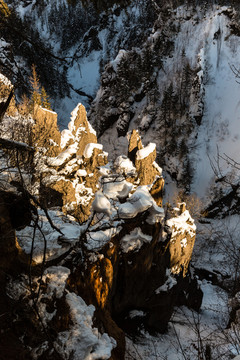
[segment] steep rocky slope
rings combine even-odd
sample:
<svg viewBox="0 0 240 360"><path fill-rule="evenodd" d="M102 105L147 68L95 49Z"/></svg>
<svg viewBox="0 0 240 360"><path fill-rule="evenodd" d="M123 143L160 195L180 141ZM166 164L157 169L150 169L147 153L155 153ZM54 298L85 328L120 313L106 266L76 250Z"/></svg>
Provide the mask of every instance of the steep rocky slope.
<svg viewBox="0 0 240 360"><path fill-rule="evenodd" d="M112 335L118 342L117 351L123 356L124 336L119 327L134 335L139 332L142 338L133 344L127 338L127 350L132 356L152 359L167 357L171 359L202 356L229 360L239 352L238 294L239 288L239 160L239 55L239 4L235 1L213 1L203 4L198 1L133 1L126 4L119 3L97 11L93 5L62 1L8 1L9 6L17 11L15 24L33 35L32 43L16 34L11 26L3 31L0 23L3 68L6 73L16 72L12 79L24 80L26 88L32 62L37 62L41 80L52 97L55 108L60 110L60 123L67 123L68 115L80 100L90 111L88 116L113 164L102 166L108 160L99 143L95 148L96 138L85 118L83 106L78 106L72 116L69 128L62 133L57 130L57 114L37 107L35 116L25 117L16 114L16 108L12 99L12 111L2 120L1 135L25 143L25 134L35 128L35 141L41 146L33 160L31 138L27 145L7 143L11 150L13 145L26 154L18 159L24 167L20 175L12 163L14 156L10 150L10 163L2 156L3 168L9 170L1 172L1 185L5 191L21 191L21 175L29 191L34 193L42 206L51 208L49 215L61 229L60 233L49 224L44 210L38 210L38 217L44 229L37 229L33 263L41 263L45 239L48 244L47 256L49 261L58 261L68 251L75 254L74 264L79 265L78 240L80 236L93 254L86 269L81 267L75 273L69 264L62 264L72 270L69 281L75 292L80 292L99 309L98 327ZM164 223L174 225L166 210L161 225L144 221L160 208L171 199L185 198L198 219L204 207L204 218L200 218L193 265L204 294L200 315L184 307L176 308L168 325L168 335L153 337L144 328L162 330L171 313L173 305L162 289L178 297L179 304L186 303L186 298L177 289L187 286L187 280L181 281L177 274L179 267L185 272L195 239L182 233L174 240L180 221L189 223L184 209L175 209L171 215L175 224L172 241L156 242L156 233ZM30 216L26 210L27 216L13 227L26 226L17 235L21 248L22 263L26 263L31 252L32 234L29 227ZM154 293L155 280L144 289L132 283L139 273L148 284L148 276L154 280L155 268L159 278L160 293ZM151 308L159 297L167 317L162 317L162 329L150 315L161 316ZM140 212L132 219L130 215L136 212L135 203L143 196L150 201L148 213ZM80 220L99 219L99 227L92 228L79 227L74 218L67 216L67 211ZM139 242L134 249L125 254L120 241L132 243L137 235ZM12 237L9 247L9 256L15 261L17 254ZM133 268L132 255L137 265L146 256L146 270L143 275L139 264ZM22 203L23 199L14 196L7 199L7 205ZM117 216L126 214L130 217L122 219L125 230L120 228ZM91 289L85 288L84 281L85 276L92 281ZM158 259L169 267L165 270L155 265ZM155 160L155 156L163 170L166 186ZM83 153L88 142L93 143L85 151L93 156L86 158ZM232 298L232 311L229 319L228 297ZM0 110L6 106L9 87L1 105ZM128 295L132 286L140 296ZM109 241L114 244L112 256L107 246ZM115 343L107 340L109 352ZM61 270L64 279L69 270ZM151 292L155 295L149 299L146 292ZM100 237L102 241L103 248L98 248ZM191 299L189 305L199 307ZM163 247L168 260L162 256ZM38 166L32 179L32 170ZM89 210L92 201L94 213ZM121 280L126 274L126 284ZM122 296L116 284L120 284ZM23 208L28 210L28 201ZM158 207L153 206L152 197ZM163 304L167 298L167 309ZM100 310L104 302L106 309ZM196 192L200 199L190 192ZM85 254L85 247L79 252ZM64 323L69 330L69 322ZM41 343L38 337L37 346Z"/></svg>
<svg viewBox="0 0 240 360"><path fill-rule="evenodd" d="M177 183L178 187L188 191L194 191L201 197L205 197L212 179L212 169L208 157L212 160L217 156L217 152L225 153L237 161L238 135L238 84L235 80L239 66L238 58L239 44L239 5L235 2L212 2L201 6L196 2L179 2L165 3L138 1L110 5L97 10L92 2L82 5L81 1L72 4L66 1L45 2L40 5L36 2L20 2L8 1L10 9L26 28L32 27L40 39L42 51L34 47L34 54L23 48L29 44L25 40L19 49L13 48L13 53L10 57L11 34L3 32L1 41L5 62L16 72L14 62L20 64L20 68L29 69L33 61L40 72L40 79L52 97L52 104L59 114L59 123L66 125L68 116L77 103L81 102L90 109L89 118L109 154L113 158L127 150L127 143L125 137L128 130L138 128L146 144L153 141L157 144L158 161ZM57 69L58 75L53 72L54 81L48 82L49 72ZM223 164L223 172L227 170L227 165ZM49 47L45 53L43 44ZM27 79L23 72L24 81L26 86ZM43 59L47 61L44 66Z"/></svg>
<svg viewBox="0 0 240 360"><path fill-rule="evenodd" d="M84 107L79 105L73 112L69 127L60 134L56 125L56 114L37 106L27 120L21 118L17 112L13 115L5 114L1 126L6 131L3 138L8 143L1 142L1 167L4 177L8 176L9 188L1 187L1 267L5 275L1 275L2 305L6 312L1 319L1 352L6 359L10 340L25 358L44 359L70 359L109 358L121 360L125 358L125 336L123 330L130 333L137 331L140 325L152 332L165 331L175 305L185 304L196 310L200 309L202 294L196 281L188 271L195 239L196 227L184 204L167 215L162 207L163 181L161 168L156 164L156 146L152 142L144 148L137 132L133 131L129 143L129 155L133 161L125 156L118 157L114 163L107 163L107 154L102 152L102 145L97 144L96 134L87 120ZM30 122L33 135L31 146L15 138L6 124L11 121L17 126L24 120ZM124 320L133 309L142 313L139 321ZM29 169L25 167L24 160L29 150L34 151ZM6 327L6 321L15 322L14 327ZM7 80L2 76L2 86L7 86ZM91 196L85 195L91 188ZM34 329L34 336L29 335ZM12 358L17 357L13 351ZM148 169L147 177L144 169Z"/></svg>

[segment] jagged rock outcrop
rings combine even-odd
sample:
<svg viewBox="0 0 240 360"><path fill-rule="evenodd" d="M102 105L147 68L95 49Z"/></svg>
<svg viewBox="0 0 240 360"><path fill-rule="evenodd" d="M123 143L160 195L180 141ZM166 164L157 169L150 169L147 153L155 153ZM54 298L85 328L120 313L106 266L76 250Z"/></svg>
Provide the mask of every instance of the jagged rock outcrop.
<svg viewBox="0 0 240 360"><path fill-rule="evenodd" d="M164 180L162 176L162 170L155 161L156 159L156 145L153 143L148 144L146 147L143 147L139 133L135 129L131 133L129 140L128 155L129 158L133 163L136 169L136 174L137 180L139 185L147 185L151 184L151 188L150 192L156 202L158 206L162 206L162 201L164 184Z"/></svg>
<svg viewBox="0 0 240 360"><path fill-rule="evenodd" d="M83 105L79 104L72 113L72 117L68 127L60 133L57 126L55 113L39 107L35 112L37 121L35 126L36 138L38 135L38 130L41 130L40 134L43 134L43 143L37 141L38 146L46 148L41 155L35 157L37 166L36 181L40 180L40 196L43 201L47 201L46 206L57 206L61 205L64 211L73 213L82 223L89 218L91 204L94 198L94 193L98 190L99 167L105 165L107 161L107 153L102 151L102 145L97 144L96 134L87 120L86 111Z"/></svg>
<svg viewBox="0 0 240 360"><path fill-rule="evenodd" d="M32 141L35 147L41 147L46 149L45 156L57 156L61 150L60 146L61 136L57 123L57 113L47 109L43 108L39 105L35 105L33 112L33 118L35 122L32 131Z"/></svg>
<svg viewBox="0 0 240 360"><path fill-rule="evenodd" d="M162 204L164 182L161 169L155 161L156 155L156 145L151 143L144 147L137 132L133 131L129 141L129 152L131 160L125 156L118 157L114 163L107 163L107 155L103 150L103 146L97 143L96 134L87 121L85 109L80 103L73 112L68 128L61 133L57 129L56 114L41 108L35 109L35 129L42 129L42 133L48 134L42 143L36 144L34 158L35 170L32 187L35 192L32 198L24 187L18 186L18 190L23 192L28 200L24 212L26 220L16 217L19 221L11 225L9 254L13 252L20 268L26 269L26 265L31 261L31 271L29 276L17 280L13 271L9 285L3 284L13 304L20 302L20 307L17 307L17 317L21 311L28 320L25 331L24 341L31 355L37 359L52 360L61 356L67 360L71 355L74 360L87 359L88 354L93 353L96 358L102 357L120 360L125 358L125 332L136 333L139 325L144 326L150 332L164 332L175 306L184 304L199 310L202 295L196 280L192 279L188 271L196 233L194 222L184 204L174 210L174 214L167 220ZM43 210L30 207L29 197L37 205L36 196L39 196L40 202L50 209L48 214ZM129 314L134 310L140 311L142 315L136 324ZM6 209L6 224L10 228L10 211L16 211L17 207ZM36 312L44 329L37 329ZM12 271L12 266L3 264L8 272ZM88 334L90 341L86 345L84 334ZM34 338L29 337L30 329L34 329ZM74 214L79 222L75 222L69 214ZM21 325L21 321L15 325L18 332ZM15 227L19 245L16 247ZM93 323L94 304L96 321ZM52 131L47 131L53 122ZM0 210L5 213L5 205ZM3 226L3 234L7 230ZM65 215L58 208L61 207Z"/></svg>

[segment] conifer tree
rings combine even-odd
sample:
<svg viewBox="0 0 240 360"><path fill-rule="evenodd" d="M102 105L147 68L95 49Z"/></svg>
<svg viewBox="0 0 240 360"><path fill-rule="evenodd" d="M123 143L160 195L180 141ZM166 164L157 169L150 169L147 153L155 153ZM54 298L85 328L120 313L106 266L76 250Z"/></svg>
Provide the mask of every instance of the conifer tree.
<svg viewBox="0 0 240 360"><path fill-rule="evenodd" d="M52 110L51 109L51 105L49 99L49 98L44 87L42 85L41 92L41 105L46 109Z"/></svg>
<svg viewBox="0 0 240 360"><path fill-rule="evenodd" d="M32 66L32 75L29 80L30 80L30 82L32 89L31 101L31 105L34 107L35 104L40 105L41 105L41 98L40 87L40 83L39 78L36 71L36 67L33 63Z"/></svg>

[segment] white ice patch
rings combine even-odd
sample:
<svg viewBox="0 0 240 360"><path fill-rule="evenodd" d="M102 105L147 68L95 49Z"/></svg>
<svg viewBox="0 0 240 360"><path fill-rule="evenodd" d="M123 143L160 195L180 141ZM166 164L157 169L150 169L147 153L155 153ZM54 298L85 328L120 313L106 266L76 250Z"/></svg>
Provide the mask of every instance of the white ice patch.
<svg viewBox="0 0 240 360"><path fill-rule="evenodd" d="M121 240L121 247L123 252L126 253L132 251L137 251L141 248L144 243L148 243L152 241L152 236L147 235L142 232L141 228L137 227L129 234L124 236Z"/></svg>

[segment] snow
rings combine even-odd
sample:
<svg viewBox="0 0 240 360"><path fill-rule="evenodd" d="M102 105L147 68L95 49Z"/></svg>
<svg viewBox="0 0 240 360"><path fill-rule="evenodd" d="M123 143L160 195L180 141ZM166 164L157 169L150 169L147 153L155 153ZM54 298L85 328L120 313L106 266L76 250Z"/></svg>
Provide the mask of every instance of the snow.
<svg viewBox="0 0 240 360"><path fill-rule="evenodd" d="M111 204L109 200L107 198L100 189L97 193L96 191L94 202L93 200L92 207L93 211L101 213L104 213L109 216L111 215Z"/></svg>
<svg viewBox="0 0 240 360"><path fill-rule="evenodd" d="M206 344L210 344L213 354L218 351L222 344L224 343L223 330L227 323L228 316L227 299L227 294L220 288L204 281L201 285L205 295L203 301L202 310L198 313L183 306L175 309L172 317L169 323L168 330L165 334L159 334L155 336L150 335L147 331L142 330L139 338L133 342L127 337L126 360L134 358L139 358L153 360L157 359L184 360L190 358L194 360L199 358L197 343L201 341L205 350ZM226 349L228 349L222 345L223 352L219 352L215 358L227 360L233 357L229 356L225 356ZM218 343L220 339L220 344Z"/></svg>
<svg viewBox="0 0 240 360"><path fill-rule="evenodd" d="M81 204L85 206L87 206L94 196L94 194L92 188L87 187L83 184L85 183L77 183L75 186L75 195L77 202L77 204Z"/></svg>
<svg viewBox="0 0 240 360"><path fill-rule="evenodd" d="M95 309L93 305L87 306L82 298L73 293L68 293L66 296L66 300L69 307L72 324L69 331L66 331L59 333L55 345L65 360L70 358L74 360L96 360L101 358L103 360L111 358L111 350L116 346L116 341L105 333L101 335L98 330L99 329L93 328L93 316Z"/></svg>
<svg viewBox="0 0 240 360"><path fill-rule="evenodd" d="M76 173L77 176L82 177L86 177L88 175L86 170L84 169L79 169Z"/></svg>
<svg viewBox="0 0 240 360"><path fill-rule="evenodd" d="M48 165L53 166L60 166L64 164L68 159L70 159L73 154L76 153L78 145L79 144L75 143L71 145L67 148L67 149L60 153L57 157L51 158L49 157L47 160Z"/></svg>
<svg viewBox="0 0 240 360"><path fill-rule="evenodd" d="M46 111L44 112L49 112L49 113L57 115L57 113L53 111L48 109L41 106L40 106L42 110Z"/></svg>
<svg viewBox="0 0 240 360"><path fill-rule="evenodd" d="M167 278L164 284L155 290L155 293L158 294L162 292L166 292L168 291L177 284L177 280L172 276L171 275L171 269L166 269L166 274Z"/></svg>
<svg viewBox="0 0 240 360"><path fill-rule="evenodd" d="M70 271L68 268L60 266L51 266L45 270L43 276L43 280L47 285L47 290L45 295L44 293L44 297L49 297L51 298L55 296L59 299L62 297L66 286L66 281L69 275L70 275Z"/></svg>
<svg viewBox="0 0 240 360"><path fill-rule="evenodd" d="M116 58L110 62L110 63L115 71L117 71L118 64L122 61L125 56L127 56L127 52L125 50L121 49L120 51L119 49L119 52Z"/></svg>
<svg viewBox="0 0 240 360"><path fill-rule="evenodd" d="M138 310L133 310L129 312L129 317L132 319L136 317L142 317L146 316L146 313L142 312L144 311Z"/></svg>
<svg viewBox="0 0 240 360"><path fill-rule="evenodd" d="M190 215L188 210L185 210L182 214L176 217L170 218L172 219L167 220L166 225L170 227L172 230L172 238L174 238L178 233L185 234L183 233L187 233L192 237L194 237L196 232L196 226L194 223L194 221ZM185 243L183 240L183 247Z"/></svg>
<svg viewBox="0 0 240 360"><path fill-rule="evenodd" d="M148 243L152 241L152 236L147 235L142 232L141 228L137 227L127 235L124 236L121 240L121 247L123 252L126 253L130 252L131 251L137 251L141 248L144 243Z"/></svg>
<svg viewBox="0 0 240 360"><path fill-rule="evenodd" d="M136 169L134 166L132 162L127 156L121 155L122 156L118 156L114 162L114 166L117 172L120 173L127 175L128 174L136 174Z"/></svg>
<svg viewBox="0 0 240 360"><path fill-rule="evenodd" d="M154 143L149 143L147 146L142 149L138 150L136 154L136 158L137 160L141 160L147 157L156 150L156 144Z"/></svg>
<svg viewBox="0 0 240 360"><path fill-rule="evenodd" d="M13 86L10 80L2 74L0 72L0 82L1 82L5 85L11 88L13 87Z"/></svg>
<svg viewBox="0 0 240 360"><path fill-rule="evenodd" d="M110 199L116 200L120 199L127 198L129 194L133 188L133 184L125 180L121 180L121 181L116 180L110 181L107 178L107 182L103 183L103 192L106 197Z"/></svg>
<svg viewBox="0 0 240 360"><path fill-rule="evenodd" d="M76 130L75 126L74 124L77 117L78 112L81 105L81 103L78 103L78 104L71 113L71 117L70 121L68 125L69 130L72 132Z"/></svg>
<svg viewBox="0 0 240 360"><path fill-rule="evenodd" d="M47 246L46 253L46 259L49 260L55 258L59 256L69 249L70 245L74 244L79 240L81 232L81 227L78 223L74 222L67 216L63 215L63 213L57 210L49 210L48 213L53 222L57 227L61 229L62 235L57 231L51 227L43 210L38 210L39 222L41 230L40 232L37 228L33 244L33 236L34 232L33 223L29 226L21 230L16 232L17 237L19 244L23 250L27 254L31 254L32 243L33 245L33 260L37 263L41 263L43 258L44 246L44 240L43 236L41 232L42 231L45 237Z"/></svg>
<svg viewBox="0 0 240 360"><path fill-rule="evenodd" d="M96 131L95 131L90 123L88 123L89 132L96 136L97 135Z"/></svg>
<svg viewBox="0 0 240 360"><path fill-rule="evenodd" d="M125 219L133 218L134 217L138 214L145 211L149 209L151 211L151 215L154 217L156 214L156 219L154 220L157 220L158 216L163 217L164 215L164 210L156 205L155 201L154 201L149 192L147 186L139 186L130 198L124 203L119 205L118 209L118 213L120 217L120 218Z"/></svg>
<svg viewBox="0 0 240 360"><path fill-rule="evenodd" d="M162 175L162 169L156 162L155 160L153 163L153 165L155 168L159 173L159 175Z"/></svg>
<svg viewBox="0 0 240 360"><path fill-rule="evenodd" d="M71 131L68 129L64 129L63 131L62 129L61 136L61 141L60 145L62 149L65 147L70 139L74 139L74 138Z"/></svg>
<svg viewBox="0 0 240 360"><path fill-rule="evenodd" d="M109 228L105 230L101 230L94 232L90 230L88 234L87 232L87 242L86 246L88 250L93 250L100 249L106 244L116 235L122 230L122 228L119 224L121 223L116 221L113 225L115 225L115 227L109 227Z"/></svg>
<svg viewBox="0 0 240 360"><path fill-rule="evenodd" d="M103 147L103 145L101 144L94 143L91 143L87 144L84 150L83 155L86 159L91 157L93 153L94 149L98 149L102 151Z"/></svg>

